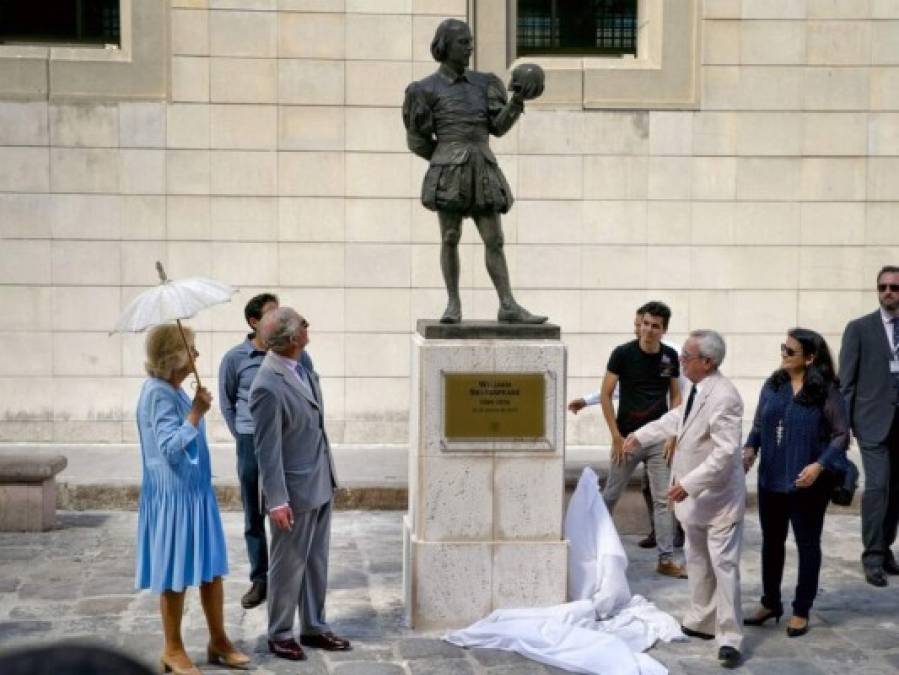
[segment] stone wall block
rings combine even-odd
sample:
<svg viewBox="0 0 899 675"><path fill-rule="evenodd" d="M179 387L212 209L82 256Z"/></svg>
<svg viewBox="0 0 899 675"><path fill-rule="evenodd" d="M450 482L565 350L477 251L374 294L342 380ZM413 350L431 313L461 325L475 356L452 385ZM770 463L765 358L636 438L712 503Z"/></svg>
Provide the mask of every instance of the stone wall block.
<svg viewBox="0 0 899 675"><path fill-rule="evenodd" d="M740 21L740 63L749 65L758 64L783 65L800 65L805 63L806 55L806 21L772 21L760 20L758 21Z"/></svg>
<svg viewBox="0 0 899 675"><path fill-rule="evenodd" d="M124 147L164 147L166 136L166 105L158 102L120 102L118 106L119 114L119 146Z"/></svg>
<svg viewBox="0 0 899 675"><path fill-rule="evenodd" d="M872 157L867 160L867 200L886 201L895 201L899 191L899 158Z"/></svg>
<svg viewBox="0 0 899 675"><path fill-rule="evenodd" d="M649 152L653 155L690 155L692 151L693 139L693 123L694 113L681 111L650 111L649 116Z"/></svg>
<svg viewBox="0 0 899 675"><path fill-rule="evenodd" d="M783 332L796 325L797 309L797 299L795 290L697 290L689 291L690 325L714 325L718 331L725 335L729 333L760 334L775 332ZM731 311L735 307L740 307L740 317ZM794 267L798 265L798 261L794 261Z"/></svg>
<svg viewBox="0 0 899 675"><path fill-rule="evenodd" d="M406 199L349 198L345 201L346 241L371 242L410 242L410 233L412 217L412 200Z"/></svg>
<svg viewBox="0 0 899 675"><path fill-rule="evenodd" d="M279 59L278 64L278 101L283 104L320 105L340 105L344 103L344 62L307 59Z"/></svg>
<svg viewBox="0 0 899 675"><path fill-rule="evenodd" d="M733 243L739 245L798 245L800 241L800 205L794 202L756 202L749 201L734 203L734 236Z"/></svg>
<svg viewBox="0 0 899 675"><path fill-rule="evenodd" d="M412 64L407 61L369 60L371 61L347 61L345 65L346 88L346 105L381 106L402 106L405 89L413 79Z"/></svg>
<svg viewBox="0 0 899 675"><path fill-rule="evenodd" d="M345 18L344 14L328 13L317 14L311 13L289 13L281 12L278 18L278 56L284 58L344 59L345 55Z"/></svg>
<svg viewBox="0 0 899 675"><path fill-rule="evenodd" d="M559 515L563 512L563 459L561 455L554 458L508 457L498 455L495 459L495 469L491 491L493 495L493 529L494 538L501 541L514 540L545 540L558 542L562 535L562 523Z"/></svg>
<svg viewBox="0 0 899 675"><path fill-rule="evenodd" d="M230 103L275 103L278 99L278 60L262 58L240 58L212 57L210 61L210 98L213 102Z"/></svg>
<svg viewBox="0 0 899 675"><path fill-rule="evenodd" d="M899 156L899 113L879 113L870 115L868 127L868 154L876 156Z"/></svg>
<svg viewBox="0 0 899 675"><path fill-rule="evenodd" d="M210 218L211 230L216 239L242 241L278 241L278 206L276 197L238 196L217 196L210 199Z"/></svg>
<svg viewBox="0 0 899 675"><path fill-rule="evenodd" d="M624 289L645 287L647 275L645 248L641 246L598 246L581 246L581 288L613 288Z"/></svg>
<svg viewBox="0 0 899 675"><path fill-rule="evenodd" d="M210 163L211 195L277 195L277 153L273 151L229 151L221 150L211 152Z"/></svg>
<svg viewBox="0 0 899 675"><path fill-rule="evenodd" d="M738 158L737 163L737 198L743 200L792 200L800 191L801 161L797 158Z"/></svg>
<svg viewBox="0 0 899 675"><path fill-rule="evenodd" d="M392 244L362 244L352 243L346 245L346 282L348 286L363 287L385 287L408 288L410 284L410 254L407 246Z"/></svg>
<svg viewBox="0 0 899 675"><path fill-rule="evenodd" d="M567 541L537 543L531 542L523 543L497 542L494 546L493 575L493 606L498 609L509 608L552 606L567 596L567 576L564 572L567 565Z"/></svg>
<svg viewBox="0 0 899 675"><path fill-rule="evenodd" d="M278 54L278 15L273 12L245 11L210 11L209 16L209 48L212 56L275 58Z"/></svg>
<svg viewBox="0 0 899 675"><path fill-rule="evenodd" d="M838 289L847 290L858 289L869 283L868 275L864 273L864 248L843 246L839 247L830 246L824 247L805 246L799 251L799 287L803 289L818 290Z"/></svg>
<svg viewBox="0 0 899 675"><path fill-rule="evenodd" d="M414 58L411 50L412 40L412 17L407 14L384 15L370 14L346 14L346 57L351 60L388 60L409 61Z"/></svg>
<svg viewBox="0 0 899 675"><path fill-rule="evenodd" d="M51 242L47 240L10 240L4 242L0 250L0 283L9 284L47 284L51 282Z"/></svg>
<svg viewBox="0 0 899 675"><path fill-rule="evenodd" d="M34 193L49 192L50 188L50 154L46 148L22 147L0 147L0 192L30 192Z"/></svg>
<svg viewBox="0 0 899 675"><path fill-rule="evenodd" d="M866 65L871 62L872 40L871 23L863 21L808 21L807 62L811 65Z"/></svg>
<svg viewBox="0 0 899 675"><path fill-rule="evenodd" d="M413 540L411 554L416 582L412 592L412 615L416 629L425 630L431 627L444 627L468 624L489 614L492 606L492 548L490 543L442 543L420 542ZM414 617L428 617L427 622L420 618Z"/></svg>
<svg viewBox="0 0 899 675"><path fill-rule="evenodd" d="M351 151L407 153L406 137L400 110L395 108L361 108L354 107L346 109L346 149Z"/></svg>
<svg viewBox="0 0 899 675"><path fill-rule="evenodd" d="M895 225L899 216L899 203L871 203L867 204L866 212L865 243L876 245L899 245L899 229Z"/></svg>
<svg viewBox="0 0 899 675"><path fill-rule="evenodd" d="M46 102L38 101L3 101L0 105L0 145L24 145L28 146L49 145L48 106Z"/></svg>
<svg viewBox="0 0 899 675"><path fill-rule="evenodd" d="M408 377L410 356L407 333L346 333L345 367L347 376L354 377Z"/></svg>
<svg viewBox="0 0 899 675"><path fill-rule="evenodd" d="M75 193L79 192L96 193L116 193L119 189L119 150L104 149L55 148L50 148L50 189L54 192Z"/></svg>
<svg viewBox="0 0 899 675"><path fill-rule="evenodd" d="M347 318L345 329L350 332L405 332L410 324L410 290L406 288L400 289L386 289L350 288L345 290L345 313Z"/></svg>
<svg viewBox="0 0 899 675"><path fill-rule="evenodd" d="M340 244L281 244L278 248L278 269L279 273L278 284L283 286L340 287L344 286L344 247Z"/></svg>
<svg viewBox="0 0 899 675"><path fill-rule="evenodd" d="M210 153L206 150L166 150L166 192L171 195L181 195L185 194L208 195L210 190Z"/></svg>
<svg viewBox="0 0 899 675"><path fill-rule="evenodd" d="M121 149L119 153L120 168L119 185L122 194L136 194L161 195L165 193L165 151L161 149Z"/></svg>
<svg viewBox="0 0 899 675"><path fill-rule="evenodd" d="M717 20L703 22L702 50L702 64L731 65L740 63L741 41L741 22L736 20Z"/></svg>
<svg viewBox="0 0 899 675"><path fill-rule="evenodd" d="M899 65L899 21L873 21L871 25L871 63L878 65Z"/></svg>
<svg viewBox="0 0 899 675"><path fill-rule="evenodd" d="M585 156L583 170L584 174L583 197L589 199L646 199L648 190L648 172L649 164L646 157L594 156Z"/></svg>
<svg viewBox="0 0 899 675"><path fill-rule="evenodd" d="M52 243L52 279L54 284L67 285L116 285L121 281L120 247L118 242L82 241L73 241L57 240Z"/></svg>
<svg viewBox="0 0 899 675"><path fill-rule="evenodd" d="M172 56L171 91L172 100L176 102L208 102L210 98L210 90L211 76L210 59L205 57L184 57Z"/></svg>
<svg viewBox="0 0 899 675"><path fill-rule="evenodd" d="M865 244L866 205L862 203L847 203L843 202L831 203L820 202L816 203L809 202L801 204L801 241L803 245L821 245L856 246Z"/></svg>
<svg viewBox="0 0 899 675"><path fill-rule="evenodd" d="M802 76L801 88L803 103L803 109L811 111L845 110L850 111L864 110L868 108L869 98L869 69L848 67L842 68L831 68L821 67L804 69Z"/></svg>
<svg viewBox="0 0 899 675"><path fill-rule="evenodd" d="M275 286L278 282L278 270L274 263L278 258L278 248L276 243L226 242L215 242L212 247L213 277L220 279L228 279L230 284L245 286Z"/></svg>
<svg viewBox="0 0 899 675"><path fill-rule="evenodd" d="M52 208L50 195L42 194L0 194L0 238L27 238L32 239L52 237Z"/></svg>
<svg viewBox="0 0 899 675"><path fill-rule="evenodd" d="M331 241L344 242L345 217L344 200L337 198L322 198L314 197L296 198L280 197L278 201L278 239L283 242L322 242Z"/></svg>
<svg viewBox="0 0 899 675"><path fill-rule="evenodd" d="M693 154L698 155L736 155L738 117L736 113L730 112L709 112L703 111L693 114Z"/></svg>
<svg viewBox="0 0 899 675"><path fill-rule="evenodd" d="M825 156L844 155L861 156L867 154L868 142L868 115L864 113L803 113L802 142L799 155L808 156L820 155Z"/></svg>
<svg viewBox="0 0 899 675"><path fill-rule="evenodd" d="M801 195L804 200L813 201L845 201L864 200L866 191L866 160L862 158L802 158Z"/></svg>
<svg viewBox="0 0 899 675"><path fill-rule="evenodd" d="M654 156L649 158L648 199L689 199L691 194L691 158L687 157L663 156Z"/></svg>
<svg viewBox="0 0 899 675"><path fill-rule="evenodd" d="M54 146L107 147L117 147L119 138L118 121L118 109L116 105L70 104L50 104L49 109L49 119L50 141Z"/></svg>
<svg viewBox="0 0 899 675"><path fill-rule="evenodd" d="M170 15L172 30L171 44L172 54L179 55L209 55L210 51L209 28L209 12L204 10L173 9Z"/></svg>
<svg viewBox="0 0 899 675"><path fill-rule="evenodd" d="M458 456L424 456L419 459L418 476L414 478L418 486L416 510L415 537L432 542L475 541L489 541L493 539L494 459L490 454L478 456L467 456L463 459Z"/></svg>
<svg viewBox="0 0 899 675"><path fill-rule="evenodd" d="M735 198L736 190L736 158L724 157L693 157L690 170L691 180L691 186L690 193L693 199L706 200L727 200Z"/></svg>
<svg viewBox="0 0 899 675"><path fill-rule="evenodd" d="M286 196L343 196L345 191L345 163L343 154L335 152L278 152L278 194Z"/></svg>
<svg viewBox="0 0 899 675"><path fill-rule="evenodd" d="M174 103L167 106L166 111L166 147L171 148L193 148L204 149L210 147L210 106L206 104L180 104Z"/></svg>
<svg viewBox="0 0 899 675"><path fill-rule="evenodd" d="M412 177L412 163L414 159L410 153L353 153L347 152L345 156L346 160L346 195L353 197L373 197L408 198L414 196Z"/></svg>
<svg viewBox="0 0 899 675"><path fill-rule="evenodd" d="M80 286L56 286L51 289L52 313L52 331L108 331L114 326L124 306L121 302L121 292L118 287ZM91 307L91 312L85 312L84 307Z"/></svg>
<svg viewBox="0 0 899 675"><path fill-rule="evenodd" d="M345 146L345 125L344 118L352 109L336 106L280 106L277 110L278 117L277 134L278 150L343 150Z"/></svg>
<svg viewBox="0 0 899 675"><path fill-rule="evenodd" d="M211 238L210 223L210 199L208 195L186 196L169 195L166 199L166 222L167 228L166 237L167 241L188 240L207 240Z"/></svg>

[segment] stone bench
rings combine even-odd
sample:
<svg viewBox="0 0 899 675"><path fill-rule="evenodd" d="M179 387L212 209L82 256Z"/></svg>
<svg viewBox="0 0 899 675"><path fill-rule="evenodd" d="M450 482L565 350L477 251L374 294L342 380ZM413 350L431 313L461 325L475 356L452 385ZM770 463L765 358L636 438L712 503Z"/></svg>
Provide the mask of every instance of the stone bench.
<svg viewBox="0 0 899 675"><path fill-rule="evenodd" d="M56 504L57 494L55 476L67 466L67 458L60 455L41 455L5 454L0 456L0 531L45 531L53 528L56 521Z"/></svg>

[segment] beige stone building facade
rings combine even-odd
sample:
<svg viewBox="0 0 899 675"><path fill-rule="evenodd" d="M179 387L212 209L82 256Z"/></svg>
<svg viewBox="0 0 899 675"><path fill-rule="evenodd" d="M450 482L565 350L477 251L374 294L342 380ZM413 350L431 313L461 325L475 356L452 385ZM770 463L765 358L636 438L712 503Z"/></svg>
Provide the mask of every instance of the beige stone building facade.
<svg viewBox="0 0 899 675"><path fill-rule="evenodd" d="M219 359L244 333L242 305L253 293L272 289L305 314L312 326L310 351L323 378L332 441L350 444L407 443L411 332L418 317L438 317L446 298L439 270L437 219L417 201L425 163L407 152L400 112L405 85L435 69L427 49L435 27L447 15L470 19L475 30L477 67L505 75L517 57L509 38L517 3L506 0L121 0L121 45L116 49L0 45L0 433L0 441L127 442L135 440L133 410L142 376L142 337L107 335L128 299L155 282L154 260L164 261L171 276L207 275L240 287L238 297L196 319L202 373L213 384ZM778 363L783 332L796 324L818 329L836 349L845 320L875 308L874 276L881 264L899 264L899 3L895 0L640 0L637 57L533 57L548 71L547 93L506 137L492 143L518 200L504 222L513 284L522 303L561 325L568 352L568 394L579 395L597 387L611 347L629 338L633 309L655 298L673 307L671 338L679 341L691 328L714 327L725 333L730 351L724 370L737 381L751 412L762 380ZM467 318L492 318L497 306L473 226L466 224L462 250L464 311ZM568 444L606 443L604 426L595 412L569 419ZM224 441L228 434L218 415L211 415L211 436Z"/></svg>

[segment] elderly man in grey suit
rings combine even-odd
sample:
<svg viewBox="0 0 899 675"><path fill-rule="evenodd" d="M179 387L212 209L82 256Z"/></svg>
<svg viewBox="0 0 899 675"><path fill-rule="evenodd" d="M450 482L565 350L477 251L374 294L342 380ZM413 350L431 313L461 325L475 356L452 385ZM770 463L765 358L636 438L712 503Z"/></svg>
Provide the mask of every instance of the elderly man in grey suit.
<svg viewBox="0 0 899 675"><path fill-rule="evenodd" d="M742 399L733 384L718 371L725 354L725 343L717 332L709 330L692 331L681 351L682 372L692 383L686 402L629 435L624 444L624 452L632 452L676 435L677 441L672 467L668 498L675 503L675 512L686 533L686 563L691 594L691 605L683 620L682 629L686 635L708 640L718 638L718 657L723 667L734 668L741 662L742 620L739 567L746 496L745 480L741 454Z"/></svg>
<svg viewBox="0 0 899 675"><path fill-rule="evenodd" d="M867 582L878 587L888 586L886 574L899 575L899 566L891 549L896 539L899 520L899 266L884 266L876 276L880 308L872 313L849 322L843 334L839 370L841 389L849 409L851 427L860 447L865 476L864 492L861 505L863 550L862 563Z"/></svg>
<svg viewBox="0 0 899 675"><path fill-rule="evenodd" d="M303 661L305 655L301 645L333 651L350 649L349 641L334 634L326 623L325 613L331 510L336 478L328 439L324 427L324 409L318 375L301 364L301 354L309 341L307 321L291 308L284 307L265 313L259 324L259 331L269 350L250 388L249 405L254 424L254 439L262 487L272 526L268 589L268 647L277 657ZM294 637L294 621L299 609L300 619L300 645Z"/></svg>

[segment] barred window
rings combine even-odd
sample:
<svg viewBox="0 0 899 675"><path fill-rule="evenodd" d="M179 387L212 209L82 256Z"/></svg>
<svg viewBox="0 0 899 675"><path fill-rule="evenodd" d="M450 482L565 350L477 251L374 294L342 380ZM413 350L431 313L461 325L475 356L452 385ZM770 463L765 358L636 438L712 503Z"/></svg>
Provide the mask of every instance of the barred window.
<svg viewBox="0 0 899 675"><path fill-rule="evenodd" d="M636 55L637 31L637 0L517 0L517 55L541 54L546 55L585 54Z"/></svg>
<svg viewBox="0 0 899 675"><path fill-rule="evenodd" d="M109 44L120 45L120 0L0 0L0 44L31 44L80 45L91 44L102 45Z"/></svg>

